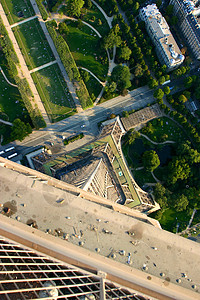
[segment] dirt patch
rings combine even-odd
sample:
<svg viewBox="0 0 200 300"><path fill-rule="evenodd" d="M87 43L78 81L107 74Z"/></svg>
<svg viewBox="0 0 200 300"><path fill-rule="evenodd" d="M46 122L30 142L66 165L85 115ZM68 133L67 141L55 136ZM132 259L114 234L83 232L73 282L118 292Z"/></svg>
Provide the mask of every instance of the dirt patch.
<svg viewBox="0 0 200 300"><path fill-rule="evenodd" d="M5 203L4 203L2 211L2 214L7 216L9 217L16 213L17 212L17 208L16 204L17 204L15 200L11 200L13 201L9 201Z"/></svg>
<svg viewBox="0 0 200 300"><path fill-rule="evenodd" d="M171 246L167 245L167 249L170 250L171 250Z"/></svg>
<svg viewBox="0 0 200 300"><path fill-rule="evenodd" d="M131 227L129 231L129 235L133 238L138 240L142 239L143 235L143 227L139 224L136 225Z"/></svg>

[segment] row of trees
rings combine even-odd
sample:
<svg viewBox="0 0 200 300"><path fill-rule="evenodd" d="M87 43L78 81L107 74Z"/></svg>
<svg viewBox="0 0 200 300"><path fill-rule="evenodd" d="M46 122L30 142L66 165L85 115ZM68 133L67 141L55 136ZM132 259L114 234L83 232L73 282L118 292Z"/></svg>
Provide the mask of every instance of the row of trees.
<svg viewBox="0 0 200 300"><path fill-rule="evenodd" d="M25 78L21 78L18 76L17 65L19 62L17 56L15 52L12 44L10 40L7 32L4 26L1 17L0 19L0 30L1 34L0 39L0 44L5 55L7 61L8 67L17 85L25 106L29 114L32 121L34 127L37 129L41 128L46 126L45 122L37 106L34 102L34 99L31 91L27 81Z"/></svg>
<svg viewBox="0 0 200 300"><path fill-rule="evenodd" d="M67 73L71 81L76 81L77 88L76 90L77 96L78 96L82 106L84 109L93 105L93 104L86 87L82 79L81 78L80 74L73 57L67 44L64 38L59 34L59 30L63 30L64 29L60 27L58 30L56 30L57 26L56 20L45 23L49 32L64 66ZM64 31L65 33L65 28Z"/></svg>

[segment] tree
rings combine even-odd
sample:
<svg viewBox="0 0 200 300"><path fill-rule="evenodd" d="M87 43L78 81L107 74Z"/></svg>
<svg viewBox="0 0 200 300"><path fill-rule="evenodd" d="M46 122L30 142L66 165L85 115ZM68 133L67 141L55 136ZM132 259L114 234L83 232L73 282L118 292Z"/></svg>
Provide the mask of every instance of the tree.
<svg viewBox="0 0 200 300"><path fill-rule="evenodd" d="M165 86L163 89L163 90L166 95L170 94L170 90L169 86Z"/></svg>
<svg viewBox="0 0 200 300"><path fill-rule="evenodd" d="M135 139L140 137L140 133L137 131L133 130L129 132L127 142L128 140L128 144L131 145L135 140Z"/></svg>
<svg viewBox="0 0 200 300"><path fill-rule="evenodd" d="M136 14L137 14L139 7L140 6L138 2L135 2L134 6L133 4L133 13Z"/></svg>
<svg viewBox="0 0 200 300"><path fill-rule="evenodd" d="M80 72L81 76L85 83L89 81L90 77L90 76L89 72L88 72L84 70L80 70Z"/></svg>
<svg viewBox="0 0 200 300"><path fill-rule="evenodd" d="M117 86L119 89L120 90L124 90L122 89L129 88L131 86L130 77L131 76L129 68L126 66L119 65L115 67L114 68L112 72L111 78L115 83L116 81Z"/></svg>
<svg viewBox="0 0 200 300"><path fill-rule="evenodd" d="M149 88L153 89L154 88L158 86L158 81L156 79L152 78L149 82Z"/></svg>
<svg viewBox="0 0 200 300"><path fill-rule="evenodd" d="M157 99L162 99L164 95L164 91L163 93L162 89L158 89L154 92L153 96Z"/></svg>
<svg viewBox="0 0 200 300"><path fill-rule="evenodd" d="M116 82L112 81L113 82L108 82L106 86L105 87L105 92L108 92L113 93L116 89L117 85Z"/></svg>
<svg viewBox="0 0 200 300"><path fill-rule="evenodd" d="M165 76L161 76L159 79L159 82L161 86L165 81Z"/></svg>
<svg viewBox="0 0 200 300"><path fill-rule="evenodd" d="M186 96L184 96L183 94L178 97L180 98L178 98L181 103L185 103L188 99L187 100Z"/></svg>
<svg viewBox="0 0 200 300"><path fill-rule="evenodd" d="M169 16L173 14L173 5L168 5L166 9L166 14L169 15Z"/></svg>
<svg viewBox="0 0 200 300"><path fill-rule="evenodd" d="M59 24L58 29L60 34L65 34L65 35L69 33L69 29L67 25L65 24L67 23L62 22L60 23Z"/></svg>
<svg viewBox="0 0 200 300"><path fill-rule="evenodd" d="M92 3L91 0L85 0L85 7L89 9L92 7Z"/></svg>
<svg viewBox="0 0 200 300"><path fill-rule="evenodd" d="M168 178L167 182L170 184L175 184L180 178L180 180L184 180L188 178L190 174L191 170L189 165L185 159L183 158L182 157L180 161L180 159L176 157L175 156L169 164L168 167Z"/></svg>
<svg viewBox="0 0 200 300"><path fill-rule="evenodd" d="M160 161L158 155L154 150L149 150L151 151L145 151L142 157L143 164L146 170L151 172L155 170L160 164Z"/></svg>
<svg viewBox="0 0 200 300"><path fill-rule="evenodd" d="M68 0L67 3L67 11L69 15L70 16L74 16L79 17L81 13L81 10L84 4L84 1L82 0Z"/></svg>
<svg viewBox="0 0 200 300"><path fill-rule="evenodd" d="M121 45L122 41L120 36L119 35L120 29L118 24L117 23L103 39L103 46L106 50L109 49L113 48L114 46L119 47Z"/></svg>
<svg viewBox="0 0 200 300"><path fill-rule="evenodd" d="M141 64L137 63L134 71L134 76L137 77L141 77L143 74L144 70L142 68Z"/></svg>
<svg viewBox="0 0 200 300"><path fill-rule="evenodd" d="M30 124L26 124L22 121L19 119L15 119L13 123L12 131L11 133L11 137L13 140L17 140L22 141L26 136L32 132L32 128L31 128Z"/></svg>
<svg viewBox="0 0 200 300"><path fill-rule="evenodd" d="M158 202L162 209L167 208L168 204L167 203L167 199L166 194L165 196L166 191L165 187L160 184L161 183L156 183L154 191L154 194L156 202Z"/></svg>
<svg viewBox="0 0 200 300"><path fill-rule="evenodd" d="M130 56L132 52L131 49L126 45L124 45L120 47L119 50L119 55L118 55L120 59L124 60L123 61L131 59L130 58Z"/></svg>
<svg viewBox="0 0 200 300"><path fill-rule="evenodd" d="M197 99L199 100L200 98L200 87L197 87L195 90L194 94Z"/></svg>
<svg viewBox="0 0 200 300"><path fill-rule="evenodd" d="M186 196L182 194L183 195L178 195L180 196L176 197L174 206L178 212L182 211L186 209L188 204L189 204L188 200Z"/></svg>

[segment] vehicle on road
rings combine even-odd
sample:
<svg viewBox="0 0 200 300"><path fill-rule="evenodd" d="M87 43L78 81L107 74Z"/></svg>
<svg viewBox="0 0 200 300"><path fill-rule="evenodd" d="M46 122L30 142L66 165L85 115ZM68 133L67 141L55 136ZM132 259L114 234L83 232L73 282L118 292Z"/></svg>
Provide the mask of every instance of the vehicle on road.
<svg viewBox="0 0 200 300"><path fill-rule="evenodd" d="M79 127L83 128L87 125L84 124Z"/></svg>

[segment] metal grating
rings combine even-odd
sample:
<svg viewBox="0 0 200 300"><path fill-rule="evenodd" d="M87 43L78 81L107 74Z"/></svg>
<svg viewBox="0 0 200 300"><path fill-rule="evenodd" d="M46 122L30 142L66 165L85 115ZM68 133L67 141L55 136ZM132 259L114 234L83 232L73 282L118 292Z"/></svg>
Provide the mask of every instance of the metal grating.
<svg viewBox="0 0 200 300"><path fill-rule="evenodd" d="M132 299L139 300L148 298L141 295L138 295L127 289L105 280L100 277L77 268L71 265L65 264L43 255L41 255L29 249L22 248L22 246L0 236L0 300L42 299L81 299L79 300L88 299L94 300L103 299Z"/></svg>

